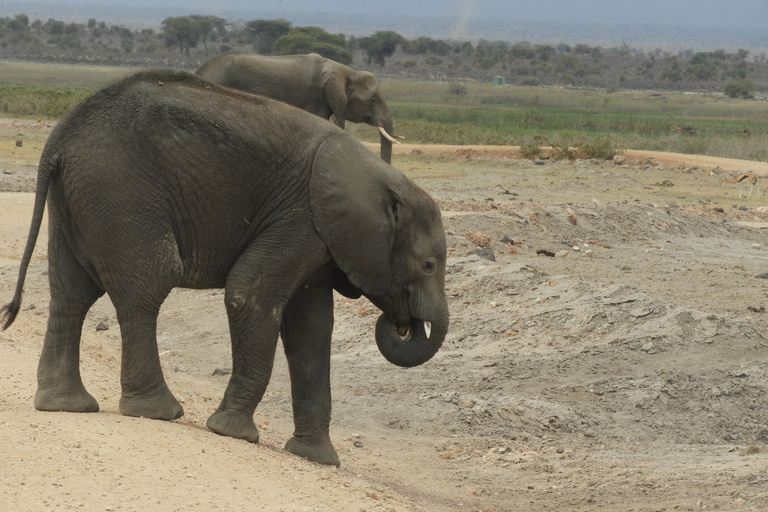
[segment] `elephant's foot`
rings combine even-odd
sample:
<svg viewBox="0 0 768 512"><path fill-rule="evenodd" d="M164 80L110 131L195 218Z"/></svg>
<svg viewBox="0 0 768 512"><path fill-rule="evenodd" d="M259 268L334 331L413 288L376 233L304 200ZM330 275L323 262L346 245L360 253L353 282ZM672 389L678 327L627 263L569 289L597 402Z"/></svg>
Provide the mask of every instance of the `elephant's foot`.
<svg viewBox="0 0 768 512"><path fill-rule="evenodd" d="M328 438L311 444L301 441L294 436L286 442L284 449L296 455L317 463L339 467L340 465L340 460L336 451Z"/></svg>
<svg viewBox="0 0 768 512"><path fill-rule="evenodd" d="M231 410L217 410L207 420L206 425L209 429L218 434L244 440L253 443L258 443L259 439L259 433L253 421L253 416L242 412L229 409Z"/></svg>
<svg viewBox="0 0 768 512"><path fill-rule="evenodd" d="M51 388L43 388L39 387L34 398L34 408L41 411L91 412L99 412L99 407L98 402L86 391L82 385L73 387L69 387L65 389L61 387Z"/></svg>
<svg viewBox="0 0 768 512"><path fill-rule="evenodd" d="M119 409L120 413L127 416L140 417L163 420L172 420L180 418L184 413L183 408L170 391L164 384L163 389L159 392L144 395L122 396L119 403Z"/></svg>

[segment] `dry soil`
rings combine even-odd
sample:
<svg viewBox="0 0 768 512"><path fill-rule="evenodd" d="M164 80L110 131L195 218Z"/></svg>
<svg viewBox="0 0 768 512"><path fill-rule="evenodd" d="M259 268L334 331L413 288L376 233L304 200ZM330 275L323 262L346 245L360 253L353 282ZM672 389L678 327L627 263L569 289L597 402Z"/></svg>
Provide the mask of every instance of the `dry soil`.
<svg viewBox="0 0 768 512"><path fill-rule="evenodd" d="M228 377L213 371L231 364L222 290L176 290L163 305L157 335L167 382L185 406L186 416L170 423L118 414L120 338L113 308L105 298L97 303L85 321L81 354L82 379L103 410L94 414L42 413L33 409L37 360L45 330L48 300L44 230L26 282L23 310L12 327L0 335L0 510L17 511L214 511L687 511L691 510L758 511L768 510L768 347L765 306L768 301L768 243L766 197L738 198L738 186L721 180L739 169L768 173L764 164L631 152L617 161L532 162L520 159L516 148L398 146L393 162L440 202L449 242L447 289L452 316L450 333L442 350L424 366L408 369L393 367L379 355L372 337L377 311L368 301L337 298L332 364L334 407L331 436L343 462L339 470L306 462L281 450L293 431L288 380L283 354L278 352L273 380L254 417L263 438L257 445L214 435L203 424L222 396ZM52 123L4 119L0 129L0 303L10 300L30 219L36 162Z"/></svg>

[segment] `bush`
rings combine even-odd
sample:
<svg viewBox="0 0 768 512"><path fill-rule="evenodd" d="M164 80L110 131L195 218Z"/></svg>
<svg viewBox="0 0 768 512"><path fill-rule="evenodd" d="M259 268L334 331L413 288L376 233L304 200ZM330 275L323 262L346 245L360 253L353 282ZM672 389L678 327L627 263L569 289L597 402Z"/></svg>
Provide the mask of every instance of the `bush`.
<svg viewBox="0 0 768 512"><path fill-rule="evenodd" d="M614 141L608 137L598 137L583 145L578 149L581 149L587 158L591 158L607 160L612 160L619 151L619 149Z"/></svg>
<svg viewBox="0 0 768 512"><path fill-rule="evenodd" d="M755 85L753 81L748 79L742 78L744 79L738 79L727 83L723 89L724 94L730 98L754 99Z"/></svg>
<svg viewBox="0 0 768 512"><path fill-rule="evenodd" d="M531 76L526 76L520 83L525 86L539 86L541 85L541 81L537 77Z"/></svg>
<svg viewBox="0 0 768 512"><path fill-rule="evenodd" d="M449 92L457 96L466 95L467 93L467 89L466 85L456 82L454 82L449 85Z"/></svg>

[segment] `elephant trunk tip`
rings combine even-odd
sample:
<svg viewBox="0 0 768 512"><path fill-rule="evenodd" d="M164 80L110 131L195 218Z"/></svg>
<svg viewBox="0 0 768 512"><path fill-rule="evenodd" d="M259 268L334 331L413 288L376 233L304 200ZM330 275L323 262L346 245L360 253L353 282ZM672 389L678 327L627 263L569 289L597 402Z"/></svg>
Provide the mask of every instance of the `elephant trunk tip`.
<svg viewBox="0 0 768 512"><path fill-rule="evenodd" d="M376 328L376 341L380 351L386 359L397 366L410 367L421 365L431 359L441 347L447 333L447 322L440 321L436 322L418 319L412 319L410 326L398 326L384 315L380 315Z"/></svg>

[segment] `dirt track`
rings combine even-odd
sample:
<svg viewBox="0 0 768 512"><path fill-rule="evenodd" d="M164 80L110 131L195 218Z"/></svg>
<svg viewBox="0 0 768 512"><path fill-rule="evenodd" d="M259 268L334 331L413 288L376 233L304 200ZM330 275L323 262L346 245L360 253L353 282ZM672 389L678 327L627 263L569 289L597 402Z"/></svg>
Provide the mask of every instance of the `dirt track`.
<svg viewBox="0 0 768 512"><path fill-rule="evenodd" d="M85 415L33 411L36 362L46 325L47 287L44 235L27 279L24 308L13 327L0 335L0 510L80 510L491 511L768 510L768 373L765 307L768 300L768 280L755 277L768 270L766 229L766 196L738 200L738 186L720 183L726 172L744 168L742 163L693 161L683 155L661 164L658 155L629 155L625 165L593 161L533 163L515 158L514 148L442 148L398 146L393 162L440 201L450 247L447 282L453 324L445 346L431 362L408 371L391 366L378 353L371 333L377 310L364 300L337 299L332 368L334 411L331 434L343 462L340 469L320 467L281 452L292 430L288 380L283 355L278 353L273 380L255 416L264 441L256 446L211 434L203 424L222 396L228 377L211 374L229 363L229 343L221 290L177 291L165 302L158 325L161 358L170 388L182 398L187 415L171 423L119 416L119 331L111 305L102 299L89 314L84 329L81 367L86 386L101 403L102 413ZM10 299L31 213L34 161L49 128L23 122L0 128L0 188L0 248L0 302Z"/></svg>

